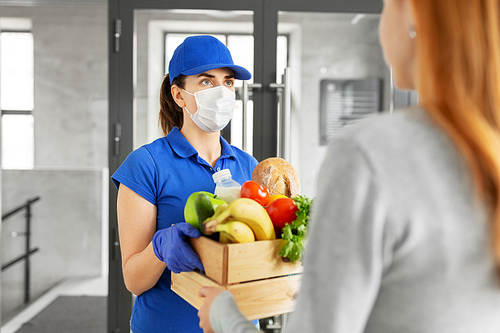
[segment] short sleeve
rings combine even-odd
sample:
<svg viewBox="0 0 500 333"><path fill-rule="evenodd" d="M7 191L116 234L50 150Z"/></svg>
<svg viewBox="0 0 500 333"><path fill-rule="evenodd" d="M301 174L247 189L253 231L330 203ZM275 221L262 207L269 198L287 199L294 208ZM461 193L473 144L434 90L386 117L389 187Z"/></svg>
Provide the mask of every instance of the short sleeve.
<svg viewBox="0 0 500 333"><path fill-rule="evenodd" d="M130 153L122 164L112 176L111 179L118 190L120 184L124 185L151 203L156 205L157 199L157 168L154 160L150 153L145 147L141 147Z"/></svg>

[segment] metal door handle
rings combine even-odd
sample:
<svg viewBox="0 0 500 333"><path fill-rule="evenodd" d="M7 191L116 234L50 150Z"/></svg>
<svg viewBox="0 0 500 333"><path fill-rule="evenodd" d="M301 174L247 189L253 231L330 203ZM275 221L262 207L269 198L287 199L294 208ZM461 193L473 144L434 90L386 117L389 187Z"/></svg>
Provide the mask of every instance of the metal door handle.
<svg viewBox="0 0 500 333"><path fill-rule="evenodd" d="M276 90L277 102L276 106L277 116L277 128L276 132L277 138L277 152L276 156L281 158L283 154L282 147L282 133L283 101L283 92L285 85L276 83L270 83L269 88Z"/></svg>
<svg viewBox="0 0 500 333"><path fill-rule="evenodd" d="M242 150L246 151L248 146L247 141L247 115L248 111L249 91L252 90L259 90L262 88L262 84L258 83L249 84L247 81L243 81L242 92Z"/></svg>
<svg viewBox="0 0 500 333"><path fill-rule="evenodd" d="M286 67L282 79L282 83L270 83L269 88L276 90L277 98L277 156L289 161L290 161L291 149L291 81L292 77L291 74L291 67Z"/></svg>

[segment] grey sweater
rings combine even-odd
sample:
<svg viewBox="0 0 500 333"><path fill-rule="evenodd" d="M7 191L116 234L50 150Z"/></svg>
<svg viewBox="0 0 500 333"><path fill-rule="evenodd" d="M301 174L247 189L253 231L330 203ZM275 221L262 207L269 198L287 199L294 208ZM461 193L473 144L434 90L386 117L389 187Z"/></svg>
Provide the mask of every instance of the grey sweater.
<svg viewBox="0 0 500 333"><path fill-rule="evenodd" d="M431 120L423 109L416 107L389 115L376 116L365 120L347 130L331 144L319 176L318 194L314 204L305 257L303 279L295 309L287 326L287 333L302 332L363 333L500 333L500 285L491 251L489 222L487 209L475 198L471 174L464 160L452 141ZM229 292L225 292L215 299L210 312L210 322L217 333L256 332L255 328L240 314Z"/></svg>

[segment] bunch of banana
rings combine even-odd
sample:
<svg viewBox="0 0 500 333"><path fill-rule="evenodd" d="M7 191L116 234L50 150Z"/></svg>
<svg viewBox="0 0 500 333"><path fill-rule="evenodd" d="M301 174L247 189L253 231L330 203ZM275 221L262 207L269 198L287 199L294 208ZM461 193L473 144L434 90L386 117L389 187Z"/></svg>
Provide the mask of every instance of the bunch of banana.
<svg viewBox="0 0 500 333"><path fill-rule="evenodd" d="M202 224L203 232L208 235L218 232L220 233L220 240L222 243L227 242L235 242L239 243L248 242L255 240L270 240L276 238L273 224L269 216L263 207L254 200L246 198L238 198L228 205L219 205L212 216L204 220Z"/></svg>

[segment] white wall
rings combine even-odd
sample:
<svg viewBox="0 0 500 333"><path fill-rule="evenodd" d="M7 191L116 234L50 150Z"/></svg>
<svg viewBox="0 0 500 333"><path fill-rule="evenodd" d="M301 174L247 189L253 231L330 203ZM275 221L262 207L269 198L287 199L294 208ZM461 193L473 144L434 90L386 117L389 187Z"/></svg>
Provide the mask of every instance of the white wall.
<svg viewBox="0 0 500 333"><path fill-rule="evenodd" d="M62 280L71 277L96 276L108 273L103 271L102 254L103 234L107 205L103 205L103 198L108 199L107 189L109 178L107 173L108 75L107 42L107 4L78 6L73 5L55 6L4 6L0 8L1 17L28 18L32 20L35 48L35 108L33 112L35 123L35 170L27 171L4 170L2 176L2 209L4 213L34 196L42 196L41 200L33 205L32 247L39 247L40 251L32 256L32 299L37 297ZM22 303L22 263L2 272L2 318L9 317ZM24 237L11 238L11 231L24 231L24 222L22 214L4 222L1 237L1 262L5 263L23 252Z"/></svg>
<svg viewBox="0 0 500 333"><path fill-rule="evenodd" d="M41 200L33 204L31 224L31 248L40 248L31 258L31 297L35 299L62 280L70 277L97 276L101 275L101 246L103 187L102 170L38 170L34 171L4 170L2 186L3 196L3 209L7 211L36 196L40 196ZM2 274L2 311L6 315L23 303L24 262L5 270ZM24 254L25 236L11 237L11 233L25 230L25 214L21 213L3 222L2 247L2 264Z"/></svg>

